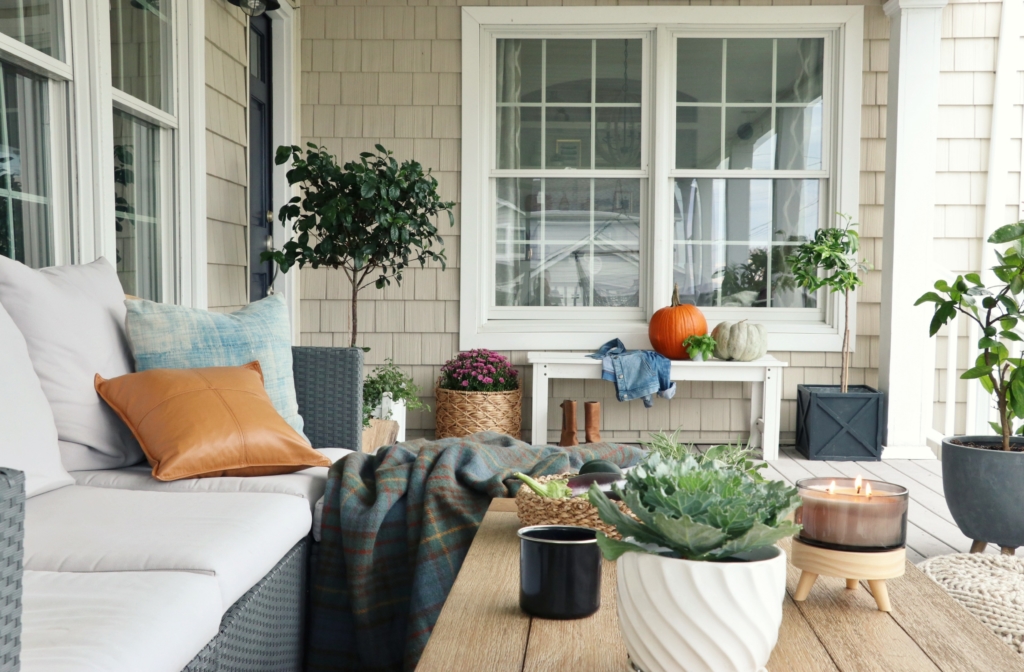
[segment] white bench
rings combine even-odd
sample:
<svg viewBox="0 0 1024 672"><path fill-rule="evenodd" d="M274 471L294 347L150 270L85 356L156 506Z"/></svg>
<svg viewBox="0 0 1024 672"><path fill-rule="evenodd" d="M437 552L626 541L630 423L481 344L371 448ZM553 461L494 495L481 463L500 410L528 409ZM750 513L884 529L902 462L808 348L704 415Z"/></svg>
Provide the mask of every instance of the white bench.
<svg viewBox="0 0 1024 672"><path fill-rule="evenodd" d="M788 364L769 356L750 362L740 362L713 360L708 362L674 361L671 366L671 380L677 381L753 382L751 396L750 447L762 447L763 460L778 459L781 403L782 368ZM549 379L601 379L602 370L601 361L579 353L528 352L528 362L533 366L532 445L543 445L547 443L548 383Z"/></svg>

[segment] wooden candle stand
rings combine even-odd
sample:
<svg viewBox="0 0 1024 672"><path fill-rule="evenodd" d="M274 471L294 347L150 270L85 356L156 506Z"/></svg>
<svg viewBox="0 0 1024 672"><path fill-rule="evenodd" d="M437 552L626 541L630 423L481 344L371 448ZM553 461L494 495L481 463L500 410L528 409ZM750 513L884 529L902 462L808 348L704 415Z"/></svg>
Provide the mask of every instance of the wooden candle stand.
<svg viewBox="0 0 1024 672"><path fill-rule="evenodd" d="M860 580L866 579L879 610L885 612L892 611L885 580L902 576L905 570L905 548L878 552L857 552L833 550L807 544L793 538L790 562L802 572L794 597L795 602L805 600L819 575L846 578L846 589L856 589Z"/></svg>

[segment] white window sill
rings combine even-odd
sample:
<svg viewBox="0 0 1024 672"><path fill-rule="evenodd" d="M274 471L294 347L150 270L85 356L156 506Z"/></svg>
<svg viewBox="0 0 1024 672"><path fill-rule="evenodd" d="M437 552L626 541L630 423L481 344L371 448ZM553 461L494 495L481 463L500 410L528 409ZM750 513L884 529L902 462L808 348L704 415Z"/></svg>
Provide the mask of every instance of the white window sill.
<svg viewBox="0 0 1024 672"><path fill-rule="evenodd" d="M562 321L512 320L492 320L474 329L463 326L460 332L460 350L480 348L496 350L594 351L608 341L619 337L628 349L650 349L647 321L597 322L580 322L573 324ZM841 352L843 335L837 328L821 323L773 323L764 321L768 334L768 351L792 351ZM720 320L708 319L709 333ZM851 338L851 352L857 339ZM756 316L750 316L751 321L757 321Z"/></svg>

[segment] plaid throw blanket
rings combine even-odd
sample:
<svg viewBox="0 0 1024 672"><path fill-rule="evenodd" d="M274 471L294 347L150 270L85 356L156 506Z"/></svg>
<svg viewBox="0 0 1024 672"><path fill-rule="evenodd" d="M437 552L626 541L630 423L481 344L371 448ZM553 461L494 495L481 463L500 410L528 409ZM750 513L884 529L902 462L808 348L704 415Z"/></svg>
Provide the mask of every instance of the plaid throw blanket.
<svg viewBox="0 0 1024 672"><path fill-rule="evenodd" d="M591 459L604 458L626 467L638 462L643 452L637 447L601 443L568 448L533 446L489 431L459 439L423 440L395 445L376 455L352 453L331 468L326 489L318 557L311 580L311 615L307 671L358 670L362 672L412 670L416 665L492 497L513 497L519 481L505 483L516 471L537 475L563 473Z"/></svg>

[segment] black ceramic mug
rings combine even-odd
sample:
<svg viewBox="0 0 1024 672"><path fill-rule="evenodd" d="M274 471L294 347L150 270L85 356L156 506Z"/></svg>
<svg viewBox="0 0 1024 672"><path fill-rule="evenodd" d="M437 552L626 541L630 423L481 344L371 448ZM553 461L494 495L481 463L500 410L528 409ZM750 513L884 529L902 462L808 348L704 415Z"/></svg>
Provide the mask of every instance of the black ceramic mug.
<svg viewBox="0 0 1024 672"><path fill-rule="evenodd" d="M600 609L601 574L601 552L596 542L597 531L591 528L551 525L525 527L519 530L520 544L520 606L523 611L533 616L552 619L574 619L588 616Z"/></svg>

